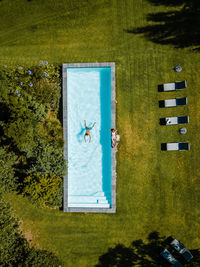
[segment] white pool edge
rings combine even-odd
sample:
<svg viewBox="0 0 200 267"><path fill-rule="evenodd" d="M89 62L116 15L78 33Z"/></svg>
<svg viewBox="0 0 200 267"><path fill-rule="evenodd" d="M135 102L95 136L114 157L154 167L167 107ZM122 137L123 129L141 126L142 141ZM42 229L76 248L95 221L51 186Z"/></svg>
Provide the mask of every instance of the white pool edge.
<svg viewBox="0 0 200 267"><path fill-rule="evenodd" d="M115 62L104 62L102 63L66 63L62 65L62 86L63 108L63 135L65 143L64 148L64 156L67 162L68 157L67 130L68 130L67 105L67 68L81 68L92 67L96 68L101 67L111 67L111 128L116 128L115 123L115 114L116 110L115 103ZM67 173L64 177L63 196L63 208L64 212L93 213L116 213L116 148L112 148L111 153L111 190L112 200L110 208L76 207L69 207L68 202L68 177Z"/></svg>

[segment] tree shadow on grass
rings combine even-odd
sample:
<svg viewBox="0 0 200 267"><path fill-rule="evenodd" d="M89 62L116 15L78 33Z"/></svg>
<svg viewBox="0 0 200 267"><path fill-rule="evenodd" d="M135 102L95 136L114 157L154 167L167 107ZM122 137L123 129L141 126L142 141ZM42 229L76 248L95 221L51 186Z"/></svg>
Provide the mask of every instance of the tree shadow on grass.
<svg viewBox="0 0 200 267"><path fill-rule="evenodd" d="M190 266L200 266L200 249L190 250L194 257L190 263L187 263L181 255L170 246L170 242L174 239L170 236L168 237L160 236L158 232L153 232L149 234L147 239L148 241L144 243L141 239L133 241L131 245L127 247L122 244L118 244L113 248L109 248L107 253L104 254L99 257L99 262L95 267L129 267L136 266L149 267L153 266L158 267L164 266L163 267L172 266L167 261L160 256L160 252L161 253L165 247L173 254L175 258L185 266L189 267Z"/></svg>
<svg viewBox="0 0 200 267"><path fill-rule="evenodd" d="M162 5L174 7L177 6L182 6L181 10L173 10L165 12L160 12L147 15L147 21L152 23L152 25L130 29L124 31L128 33L138 34L142 34L149 40L156 43L165 45L170 44L177 48L183 48L192 47L193 50L200 51L200 1L194 0L189 1L183 0L176 1L170 0L147 0L157 6Z"/></svg>
<svg viewBox="0 0 200 267"><path fill-rule="evenodd" d="M187 0L174 0L176 1L172 0L148 0L149 2L156 6L162 5L167 6L174 6L172 7L176 6L179 6L187 3L189 1Z"/></svg>

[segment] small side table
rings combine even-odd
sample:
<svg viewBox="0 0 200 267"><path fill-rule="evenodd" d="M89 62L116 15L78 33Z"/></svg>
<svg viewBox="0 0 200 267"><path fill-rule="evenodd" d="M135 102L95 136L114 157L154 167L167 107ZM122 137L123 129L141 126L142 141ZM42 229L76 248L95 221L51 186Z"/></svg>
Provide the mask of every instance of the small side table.
<svg viewBox="0 0 200 267"><path fill-rule="evenodd" d="M177 66L173 69L177 72L181 72L182 71L182 67L179 65Z"/></svg>
<svg viewBox="0 0 200 267"><path fill-rule="evenodd" d="M180 128L179 131L180 134L186 134L187 133L187 129L184 127L182 128Z"/></svg>

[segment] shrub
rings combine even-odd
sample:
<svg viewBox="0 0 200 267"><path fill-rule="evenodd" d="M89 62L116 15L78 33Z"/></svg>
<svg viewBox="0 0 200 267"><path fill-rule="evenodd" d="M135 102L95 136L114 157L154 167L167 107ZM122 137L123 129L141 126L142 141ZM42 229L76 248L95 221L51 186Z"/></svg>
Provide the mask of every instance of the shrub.
<svg viewBox="0 0 200 267"><path fill-rule="evenodd" d="M38 66L34 66L30 68L26 68L22 66L17 67L13 68L9 68L7 67L2 69L0 73L0 80L6 82L9 88L19 91L22 96L25 92L34 97L37 102L44 105L48 109L49 107L57 112L59 102L60 94L60 90L61 78L59 73L60 71L60 67L48 64L43 63Z"/></svg>
<svg viewBox="0 0 200 267"><path fill-rule="evenodd" d="M41 131L44 136L46 136L48 144L49 142L52 143L53 143L55 147L63 148L64 144L63 137L63 130L60 121L52 114L48 114L48 116L41 124Z"/></svg>
<svg viewBox="0 0 200 267"><path fill-rule="evenodd" d="M33 248L31 248L29 253L28 256L25 261L24 266L29 267L58 267L62 266L59 264L61 264L58 258L52 253L45 250L37 250Z"/></svg>
<svg viewBox="0 0 200 267"><path fill-rule="evenodd" d="M19 230L19 223L17 218L12 215L12 211L9 204L7 204L0 193L0 241L1 239L0 248L0 266L4 267L21 266L29 267L31 266L40 267L44 267L53 266L57 267L61 264L58 258L50 252L43 250L38 250L34 248L35 247L30 248L29 244L22 234Z"/></svg>
<svg viewBox="0 0 200 267"><path fill-rule="evenodd" d="M15 152L7 152L5 149L1 148L0 149L0 187L2 187L2 185L5 190L11 190L16 189L17 185L17 179L15 176L15 163L16 165L18 161L18 157L13 153Z"/></svg>
<svg viewBox="0 0 200 267"><path fill-rule="evenodd" d="M60 205L62 204L58 202L58 197L60 194L60 189L62 186L62 180L61 178L56 176L55 174L50 176L46 174L43 175L38 173L34 173L24 179L24 194L30 196L32 200L41 204L50 205L55 205L55 202Z"/></svg>
<svg viewBox="0 0 200 267"><path fill-rule="evenodd" d="M65 165L66 166L63 153L63 147L56 147L54 141L50 142L49 143L48 138L40 138L38 141L37 145L33 152L31 157L29 158L28 159L28 163L29 167L28 172L29 174L34 173L47 174L51 175L55 174L56 176L63 177L65 174L66 169Z"/></svg>

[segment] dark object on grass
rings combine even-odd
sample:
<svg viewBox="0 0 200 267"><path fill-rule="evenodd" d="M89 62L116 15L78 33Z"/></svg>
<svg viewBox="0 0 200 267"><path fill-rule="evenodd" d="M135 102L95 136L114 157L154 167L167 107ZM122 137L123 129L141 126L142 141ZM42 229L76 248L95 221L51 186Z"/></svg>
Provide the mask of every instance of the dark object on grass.
<svg viewBox="0 0 200 267"><path fill-rule="evenodd" d="M172 99L160 100L159 103L159 107L161 108L166 107L170 107L183 106L187 104L188 103L187 98L188 97L183 97L185 98L178 98Z"/></svg>
<svg viewBox="0 0 200 267"><path fill-rule="evenodd" d="M178 90L182 90L187 87L187 83L185 79L184 81L180 81L172 83L167 83L160 85L158 85L158 91L161 92L174 91Z"/></svg>
<svg viewBox="0 0 200 267"><path fill-rule="evenodd" d="M176 239L174 239L170 244L173 248L177 250L185 259L188 262L190 262L193 257L193 256L190 252L190 251L186 249L182 243Z"/></svg>
<svg viewBox="0 0 200 267"><path fill-rule="evenodd" d="M167 249L164 249L160 254L161 256L174 266L178 267L182 267L183 265L175 258L174 257Z"/></svg>

